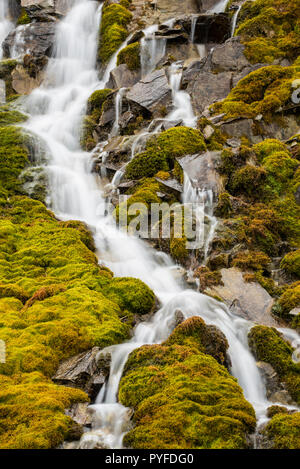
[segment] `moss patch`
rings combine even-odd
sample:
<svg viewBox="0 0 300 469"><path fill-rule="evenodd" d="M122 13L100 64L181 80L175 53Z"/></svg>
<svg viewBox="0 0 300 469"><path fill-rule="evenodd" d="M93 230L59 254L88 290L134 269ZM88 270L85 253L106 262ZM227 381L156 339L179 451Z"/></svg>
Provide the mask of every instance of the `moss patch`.
<svg viewBox="0 0 300 469"><path fill-rule="evenodd" d="M119 52L117 59L117 65L126 64L128 67L128 69L134 71L139 69L141 64L140 59L140 45L138 41L134 43L127 46Z"/></svg>

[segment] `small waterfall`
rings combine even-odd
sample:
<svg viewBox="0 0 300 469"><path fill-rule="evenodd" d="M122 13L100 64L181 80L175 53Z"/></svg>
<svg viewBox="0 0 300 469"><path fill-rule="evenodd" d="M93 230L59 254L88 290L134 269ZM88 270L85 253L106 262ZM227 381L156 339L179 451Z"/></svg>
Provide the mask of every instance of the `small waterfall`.
<svg viewBox="0 0 300 469"><path fill-rule="evenodd" d="M185 126L196 127L196 117L193 111L190 95L184 90L180 90L182 75L182 63L176 62L171 65L169 69L170 79L170 85L172 92L173 101L174 109L169 115L167 119L170 121L177 121L181 120Z"/></svg>
<svg viewBox="0 0 300 469"><path fill-rule="evenodd" d="M1 0L0 5L0 61L3 57L3 55L2 44L5 39L14 26L13 22L11 21L11 17L9 7L9 0Z"/></svg>
<svg viewBox="0 0 300 469"><path fill-rule="evenodd" d="M115 119L113 127L111 133L110 137L118 136L119 132L119 125L120 117L122 113L122 102L124 94L125 94L126 88L120 88L117 93L116 95L115 102Z"/></svg>
<svg viewBox="0 0 300 469"><path fill-rule="evenodd" d="M197 22L198 18L198 15L193 15L191 18L191 25L190 42L193 43L194 43L196 27Z"/></svg>
<svg viewBox="0 0 300 469"><path fill-rule="evenodd" d="M233 37L235 33L237 22L240 11L242 7L242 3L241 5L239 5L234 13L232 20L231 33L231 37Z"/></svg>
<svg viewBox="0 0 300 469"><path fill-rule="evenodd" d="M141 72L143 77L154 70L158 62L164 57L166 50L166 45L167 41L163 38L157 38L156 33L159 27L158 25L154 25L147 28L143 31L144 35L141 41Z"/></svg>
<svg viewBox="0 0 300 469"><path fill-rule="evenodd" d="M214 7L207 12L208 14L212 14L214 13L216 14L225 12L227 4L228 4L229 0L220 0Z"/></svg>

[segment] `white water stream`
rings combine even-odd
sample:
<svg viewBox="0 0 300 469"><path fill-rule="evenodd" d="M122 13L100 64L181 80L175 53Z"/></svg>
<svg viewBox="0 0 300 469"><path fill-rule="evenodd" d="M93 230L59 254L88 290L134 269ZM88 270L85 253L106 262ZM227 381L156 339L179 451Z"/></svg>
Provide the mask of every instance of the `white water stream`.
<svg viewBox="0 0 300 469"><path fill-rule="evenodd" d="M98 396L97 401L92 407L94 414L92 431L85 433L80 443L81 448L104 447L117 448L122 447L122 439L127 427L130 411L117 402L118 385L129 353L143 344L159 343L168 337L174 326L174 315L177 310L182 311L184 317L200 316L209 324L213 324L220 328L226 336L230 345L229 352L232 363L232 374L237 377L246 397L254 405L259 419L264 419L266 408L271 404L266 400L263 382L247 344L247 333L252 324L232 314L224 305L209 297L185 288L175 275L178 268L166 254L156 252L144 242L117 229L112 218L105 215L105 201L101 194L103 188L101 178L91 173L92 161L91 155L81 150L79 142L80 126L88 98L94 90L104 88L110 72L116 65L116 55L111 59L101 83L97 78L96 63L97 36L100 22L101 8L98 2L87 0L76 0L73 7L63 21L58 24L54 57L49 62L44 83L40 88L34 91L28 99L28 111L32 116L25 126L43 141L48 150L48 170L51 200L50 205L60 219L80 219L89 225L95 234L95 240L100 262L105 264L118 276L131 276L141 279L153 289L161 304L161 308L150 321L140 323L135 329L133 337L129 342L110 347L101 353L111 352L112 359L109 380ZM184 201L194 197L194 192L185 189ZM175 103L175 110L182 108Z"/></svg>
<svg viewBox="0 0 300 469"><path fill-rule="evenodd" d="M5 39L11 30L13 29L14 25L11 19L11 17L9 9L9 0L1 0L0 3L0 60L2 59L3 55L2 44Z"/></svg>

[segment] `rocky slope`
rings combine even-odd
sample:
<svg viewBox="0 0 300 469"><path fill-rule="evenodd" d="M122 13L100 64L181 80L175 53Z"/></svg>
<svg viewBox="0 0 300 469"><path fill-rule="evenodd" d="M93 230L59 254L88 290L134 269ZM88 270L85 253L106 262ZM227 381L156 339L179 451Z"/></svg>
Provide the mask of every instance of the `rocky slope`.
<svg viewBox="0 0 300 469"><path fill-rule="evenodd" d="M104 86L89 97L80 135L82 149L93 153L93 172L106 177L105 195L111 202L117 219L135 203L181 203L187 176L193 188L212 194L211 213L205 213L204 230L208 243L193 251L186 249L187 232L178 239L174 217L169 238L160 236L147 242L168 254L181 266L182 281L227 305L234 314L258 324L249 332L249 343L265 381L269 400L277 405L268 409L269 422L260 428L255 447L274 448L299 448L300 423L295 404L299 405L299 342L290 343L300 329L299 170L299 104L295 96L300 83L298 2L269 1L221 2L225 11L212 0L169 1L107 0L103 6L96 65L101 78L110 59L117 53L116 62ZM59 221L46 207L49 201L46 148L37 148L32 136L18 126L27 121L26 97L46 79L49 59L55 52L55 29L73 4L64 0L13 0L9 9L10 30L2 43L3 59L0 63L0 183L1 223L0 338L6 345L6 362L1 364L0 448L54 448L66 439L78 441L89 417L75 412L99 392L108 375L109 359L99 360L98 352L107 346L123 342L131 336L134 325L149 318L159 306L151 289L137 278L115 278L108 268L98 263L92 234L82 221ZM196 317L181 323L180 311L176 330L163 344L141 347L130 354L119 389L119 402L134 409L132 427L123 444L136 448L242 448L254 446L255 411L230 373L226 338ZM174 97L179 90L190 97L191 112L184 115L174 110ZM295 329L295 333L277 332L283 326ZM119 203L118 193L126 196L127 204ZM233 37L232 20L238 20ZM212 228L213 217L217 217L218 224ZM154 33L148 27L157 23Z"/></svg>

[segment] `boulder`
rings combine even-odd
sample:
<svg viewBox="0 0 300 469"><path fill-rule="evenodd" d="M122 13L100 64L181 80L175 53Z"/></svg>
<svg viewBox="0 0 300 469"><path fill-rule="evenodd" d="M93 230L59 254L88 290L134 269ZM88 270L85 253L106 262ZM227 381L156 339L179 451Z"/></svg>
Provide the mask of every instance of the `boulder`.
<svg viewBox="0 0 300 469"><path fill-rule="evenodd" d="M12 73L12 86L16 93L23 95L28 95L37 87L41 85L42 79L42 75L36 78L30 77L27 71L22 65L18 65Z"/></svg>
<svg viewBox="0 0 300 469"><path fill-rule="evenodd" d="M216 200L218 194L224 190L223 180L217 171L217 168L221 159L221 152L217 151L209 151L202 154L188 155L182 158L178 158L178 162L189 178L192 182L194 187L204 190L211 190L213 193Z"/></svg>
<svg viewBox="0 0 300 469"><path fill-rule="evenodd" d="M271 312L274 301L267 291L259 284L254 282L249 283L244 280L242 272L238 269L233 267L228 269L221 269L221 272L223 285L212 286L208 291L210 293L221 298L230 309L234 313L248 320L264 325L274 327L278 325L271 315Z"/></svg>
<svg viewBox="0 0 300 469"><path fill-rule="evenodd" d="M126 95L127 101L137 104L153 114L154 118L158 114L160 114L161 107L166 107L168 111L171 107L171 91L165 69L157 70L149 74L144 78L132 87Z"/></svg>
<svg viewBox="0 0 300 469"><path fill-rule="evenodd" d="M18 55L23 56L29 53L35 58L39 58L43 56L50 56L51 54L55 36L55 24L52 22L38 22L19 26L9 34L3 43L3 49L5 57L10 57L13 49L15 46L17 49Z"/></svg>
<svg viewBox="0 0 300 469"><path fill-rule="evenodd" d="M112 89L127 88L131 87L137 83L140 79L140 73L138 72L129 70L127 64L121 64L112 70L108 83L106 85L107 88Z"/></svg>
<svg viewBox="0 0 300 469"><path fill-rule="evenodd" d="M65 413L69 416L78 424L86 427L90 427L92 423L92 413L89 408L89 404L88 402L86 403L76 403L72 405L70 409L67 409Z"/></svg>
<svg viewBox="0 0 300 469"><path fill-rule="evenodd" d="M51 21L56 21L55 0L21 0L21 6L24 7L27 13L31 20L33 20L41 22L46 21L46 22Z"/></svg>
<svg viewBox="0 0 300 469"><path fill-rule="evenodd" d="M110 355L101 355L99 347L95 347L92 349L70 358L62 362L53 378L52 378L55 383L72 387L79 388L86 392L93 401L95 399L106 379L109 373L110 361Z"/></svg>

